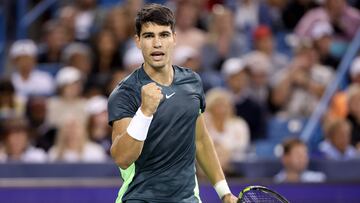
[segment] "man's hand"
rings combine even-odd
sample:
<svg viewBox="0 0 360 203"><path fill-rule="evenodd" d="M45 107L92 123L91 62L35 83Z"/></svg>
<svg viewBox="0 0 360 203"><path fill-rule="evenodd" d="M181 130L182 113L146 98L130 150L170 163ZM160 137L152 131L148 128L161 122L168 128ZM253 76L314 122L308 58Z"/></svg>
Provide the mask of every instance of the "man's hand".
<svg viewBox="0 0 360 203"><path fill-rule="evenodd" d="M223 196L222 201L224 203L237 203L238 199L238 198L231 194L227 194Z"/></svg>
<svg viewBox="0 0 360 203"><path fill-rule="evenodd" d="M163 97L163 95L161 91L161 87L158 86L153 82L143 86L141 90L141 101L142 99L141 109L142 113L146 116L152 116L156 111L159 105L161 100Z"/></svg>

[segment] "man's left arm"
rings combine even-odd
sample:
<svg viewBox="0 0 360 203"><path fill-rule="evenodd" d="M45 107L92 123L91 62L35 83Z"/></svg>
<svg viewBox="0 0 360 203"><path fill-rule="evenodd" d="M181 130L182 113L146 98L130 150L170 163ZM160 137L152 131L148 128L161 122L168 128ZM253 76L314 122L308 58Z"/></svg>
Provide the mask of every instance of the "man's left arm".
<svg viewBox="0 0 360 203"><path fill-rule="evenodd" d="M202 114L198 116L196 126L196 157L198 162L200 166L203 170L220 197L224 203L237 203L237 198L232 195L226 182L225 177L223 172L215 150L214 145L209 135L209 133L206 127L203 115Z"/></svg>

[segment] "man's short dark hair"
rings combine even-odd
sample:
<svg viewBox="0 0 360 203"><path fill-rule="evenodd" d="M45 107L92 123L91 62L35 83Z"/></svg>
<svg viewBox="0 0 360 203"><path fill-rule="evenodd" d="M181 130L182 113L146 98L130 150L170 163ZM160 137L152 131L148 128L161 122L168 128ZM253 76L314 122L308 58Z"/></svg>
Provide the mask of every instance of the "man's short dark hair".
<svg viewBox="0 0 360 203"><path fill-rule="evenodd" d="M288 155L294 147L300 145L304 145L305 147L305 143L300 139L295 137L291 137L286 139L285 139L282 144L283 150L283 155Z"/></svg>
<svg viewBox="0 0 360 203"><path fill-rule="evenodd" d="M147 4L139 11L136 18L135 27L137 36L140 36L142 25L148 23L154 23L158 25L169 26L170 26L172 31L174 32L175 26L175 20L173 12L167 7L159 4Z"/></svg>

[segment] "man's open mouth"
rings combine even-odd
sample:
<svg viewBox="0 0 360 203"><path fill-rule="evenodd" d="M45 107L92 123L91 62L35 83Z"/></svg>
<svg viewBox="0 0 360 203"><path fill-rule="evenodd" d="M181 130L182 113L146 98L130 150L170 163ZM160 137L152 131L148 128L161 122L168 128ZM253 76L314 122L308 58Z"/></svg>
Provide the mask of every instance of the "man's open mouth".
<svg viewBox="0 0 360 203"><path fill-rule="evenodd" d="M152 52L151 55L152 56L154 60L161 60L165 54L166 53L159 51L155 51L157 52Z"/></svg>

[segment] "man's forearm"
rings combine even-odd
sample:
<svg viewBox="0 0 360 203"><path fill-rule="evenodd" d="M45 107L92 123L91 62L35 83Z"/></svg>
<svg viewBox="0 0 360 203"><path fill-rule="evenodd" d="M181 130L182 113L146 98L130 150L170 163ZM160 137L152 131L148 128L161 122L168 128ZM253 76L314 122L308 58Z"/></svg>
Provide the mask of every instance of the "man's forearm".
<svg viewBox="0 0 360 203"><path fill-rule="evenodd" d="M213 185L214 185L218 182L225 179L221 166L212 141L209 136L203 136L197 143L197 148L196 152L197 156L197 160L199 164L212 184Z"/></svg>
<svg viewBox="0 0 360 203"><path fill-rule="evenodd" d="M125 169L130 166L133 162L137 160L141 153L143 146L144 142L135 139L128 134L127 129L131 120L131 118L124 118L123 120L117 121L113 124L113 131L112 140L113 140L111 148L111 155L114 160L119 167L123 169Z"/></svg>

